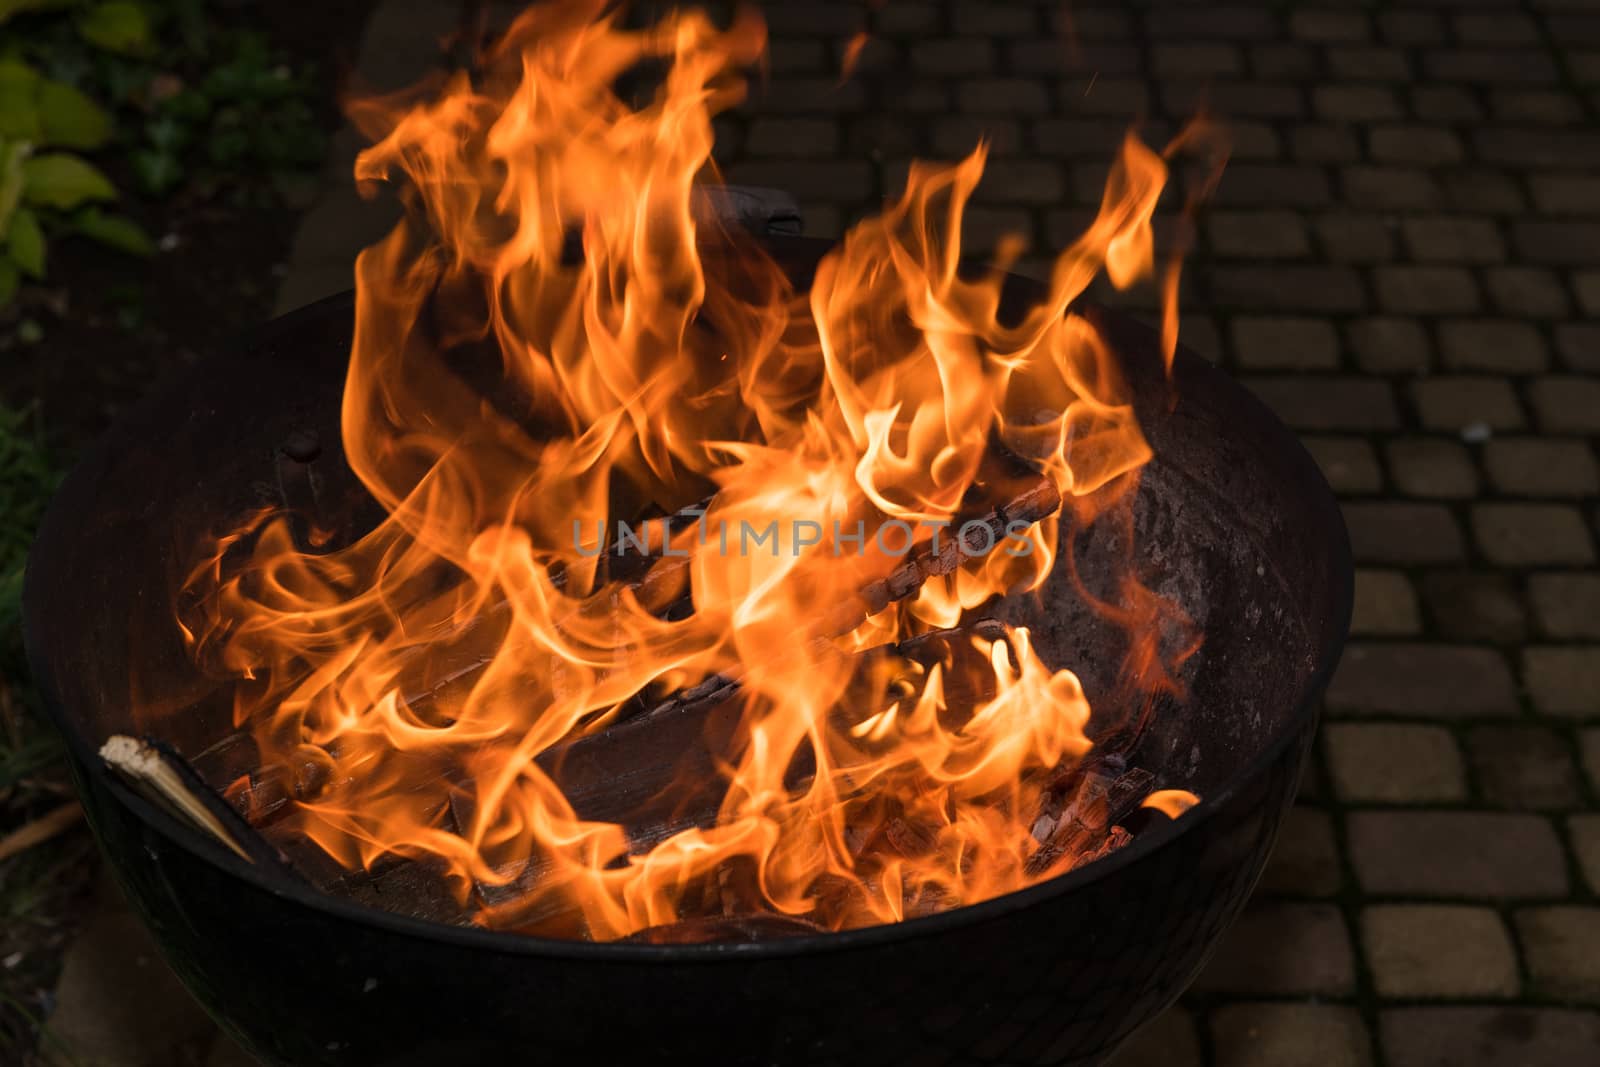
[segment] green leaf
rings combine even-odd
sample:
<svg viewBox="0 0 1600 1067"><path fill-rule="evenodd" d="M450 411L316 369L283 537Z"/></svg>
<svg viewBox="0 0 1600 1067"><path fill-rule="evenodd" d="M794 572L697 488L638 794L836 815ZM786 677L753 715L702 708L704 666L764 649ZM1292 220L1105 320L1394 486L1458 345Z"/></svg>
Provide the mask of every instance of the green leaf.
<svg viewBox="0 0 1600 1067"><path fill-rule="evenodd" d="M28 202L69 210L89 200L113 200L117 194L109 179L99 170L79 157L62 153L49 153L28 158L21 165L23 177L23 199Z"/></svg>
<svg viewBox="0 0 1600 1067"><path fill-rule="evenodd" d="M27 208L21 208L13 215L7 235L7 250L10 258L23 272L36 279L43 278L45 271L45 239L37 217L33 211Z"/></svg>
<svg viewBox="0 0 1600 1067"><path fill-rule="evenodd" d="M250 136L243 127L219 125L213 129L207 148L209 157L216 164L226 167L236 164L248 157L252 146Z"/></svg>
<svg viewBox="0 0 1600 1067"><path fill-rule="evenodd" d="M155 245L139 225L125 216L104 213L99 208L90 207L73 216L72 225L76 231L110 247L135 255L148 256L154 253Z"/></svg>
<svg viewBox="0 0 1600 1067"><path fill-rule="evenodd" d="M193 88L186 88L161 103L162 118L176 121L182 124L194 124L202 122L210 116L212 109L212 101L202 92Z"/></svg>
<svg viewBox="0 0 1600 1067"><path fill-rule="evenodd" d="M15 294L19 284L20 276L17 267L8 259L0 259L0 307L8 305Z"/></svg>
<svg viewBox="0 0 1600 1067"><path fill-rule="evenodd" d="M142 7L128 0L112 0L94 6L79 17L78 24L81 35L91 43L108 51L123 53L144 52L150 43L149 21Z"/></svg>
<svg viewBox="0 0 1600 1067"><path fill-rule="evenodd" d="M164 153L176 153L184 147L190 138L189 130L183 123L169 114L162 114L146 123L146 135L152 147Z"/></svg>
<svg viewBox="0 0 1600 1067"><path fill-rule="evenodd" d="M139 150L133 154L131 162L143 188L150 193L159 194L168 191L182 179L182 168L176 157L169 153L156 150Z"/></svg>
<svg viewBox="0 0 1600 1067"><path fill-rule="evenodd" d="M14 140L37 141L41 132L36 100L39 75L34 69L15 59L0 59L0 137Z"/></svg>
<svg viewBox="0 0 1600 1067"><path fill-rule="evenodd" d="M109 115L84 93L64 83L46 80L38 88L38 113L41 130L39 139L42 143L82 149L94 149L104 144L110 134L111 122Z"/></svg>
<svg viewBox="0 0 1600 1067"><path fill-rule="evenodd" d="M32 146L27 142L18 141L7 143L0 138L0 233L9 226L9 220L21 199L24 182L22 163L31 156Z"/></svg>

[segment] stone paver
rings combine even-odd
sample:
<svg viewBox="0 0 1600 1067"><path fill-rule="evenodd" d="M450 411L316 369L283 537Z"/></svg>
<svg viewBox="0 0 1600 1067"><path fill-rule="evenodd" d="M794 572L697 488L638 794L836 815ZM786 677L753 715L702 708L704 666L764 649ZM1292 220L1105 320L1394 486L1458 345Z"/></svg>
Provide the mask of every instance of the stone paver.
<svg viewBox="0 0 1600 1067"><path fill-rule="evenodd" d="M1574 816L1568 820L1567 827L1584 879L1592 892L1600 893L1600 814L1586 813Z"/></svg>
<svg viewBox="0 0 1600 1067"><path fill-rule="evenodd" d="M1594 562L1595 554L1590 530L1579 509L1560 505L1543 504L1483 503L1473 507L1472 520L1474 538L1489 562L1510 567L1560 565L1586 565Z"/></svg>
<svg viewBox="0 0 1600 1067"><path fill-rule="evenodd" d="M1361 915L1362 941L1378 994L1387 998L1502 998L1515 996L1520 988L1516 951L1500 917L1490 908L1426 904L1369 906Z"/></svg>
<svg viewBox="0 0 1600 1067"><path fill-rule="evenodd" d="M1459 376L1425 379L1414 383L1412 393L1422 426L1426 429L1464 433L1482 428L1489 430L1508 430L1520 428L1526 423L1523 409L1512 386L1503 379Z"/></svg>
<svg viewBox="0 0 1600 1067"><path fill-rule="evenodd" d="M1537 709L1550 715L1583 718L1600 718L1600 646L1572 647L1557 646L1553 647L1530 647L1523 652L1523 665L1526 685Z"/></svg>
<svg viewBox="0 0 1600 1067"><path fill-rule="evenodd" d="M1588 377L1566 376L1553 376L1537 380L1529 386L1529 395L1538 420L1542 428L1552 433L1600 433L1600 382Z"/></svg>
<svg viewBox="0 0 1600 1067"><path fill-rule="evenodd" d="M1578 771L1573 760L1570 739L1561 731L1535 726L1478 726L1467 733L1467 746L1473 772L1484 800L1496 807L1509 810L1528 809L1568 809L1581 803L1583 794Z"/></svg>
<svg viewBox="0 0 1600 1067"><path fill-rule="evenodd" d="M1265 1003L1241 1003L1220 1009L1213 1018L1213 1041L1218 1063L1236 1067L1368 1067L1372 1063L1370 1037L1358 1014L1349 1008L1329 1005Z"/></svg>
<svg viewBox="0 0 1600 1067"><path fill-rule="evenodd" d="M1562 1000L1590 1004L1600 1003L1600 908L1563 906L1525 909L1516 914L1516 926L1526 957L1531 980L1539 989Z"/></svg>
<svg viewBox="0 0 1600 1067"><path fill-rule="evenodd" d="M1581 760L1585 772L1593 789L1600 790L1600 728L1581 730L1579 737Z"/></svg>
<svg viewBox="0 0 1600 1067"><path fill-rule="evenodd" d="M1393 896L1491 899L1502 898L1560 898L1569 890L1566 859L1554 828L1547 819L1532 815L1462 811L1441 812L1357 811L1346 817L1352 861L1359 883L1367 892Z"/></svg>
<svg viewBox="0 0 1600 1067"><path fill-rule="evenodd" d="M1301 438L1330 484L1339 492L1354 494L1375 492L1382 487L1382 474L1375 451L1367 442L1352 438L1308 435Z"/></svg>
<svg viewBox="0 0 1600 1067"><path fill-rule="evenodd" d="M1322 740L1337 797L1350 803L1396 804L1458 802L1465 799L1467 793L1464 763L1451 732L1437 726L1382 723L1327 723Z"/></svg>
<svg viewBox="0 0 1600 1067"><path fill-rule="evenodd" d="M1577 572L1559 572L1532 575L1529 580L1529 595L1534 615L1545 634L1557 638L1575 638L1600 637L1600 574Z"/></svg>
<svg viewBox="0 0 1600 1067"><path fill-rule="evenodd" d="M1470 498L1476 493L1478 477L1470 455L1465 447L1455 441L1424 438L1391 442L1387 454L1397 489L1408 496L1442 499Z"/></svg>
<svg viewBox="0 0 1600 1067"><path fill-rule="evenodd" d="M1312 903L1270 903L1256 901L1227 933L1211 961L1196 980L1195 988L1203 991L1233 993L1289 992L1338 996L1351 993L1355 982L1349 932L1340 911L1332 905Z"/></svg>
<svg viewBox="0 0 1600 1067"><path fill-rule="evenodd" d="M1351 633L1361 635L1410 635L1420 632L1421 620L1417 597L1409 579L1400 572L1364 568L1357 571Z"/></svg>
<svg viewBox="0 0 1600 1067"><path fill-rule="evenodd" d="M166 963L137 917L123 905L117 889L105 884L94 914L66 955L49 1022L50 1041L41 1049L52 1067L145 1067L199 1062L216 1039L215 1026L201 1007L190 998Z"/></svg>
<svg viewBox="0 0 1600 1067"><path fill-rule="evenodd" d="M1422 580L1422 594L1429 616L1440 635L1452 640L1514 643L1523 640L1526 635L1525 611L1514 581L1510 576L1488 571L1445 570L1427 573Z"/></svg>
<svg viewBox="0 0 1600 1067"><path fill-rule="evenodd" d="M1328 708L1335 712L1399 714L1459 719L1514 713L1518 703L1513 680L1503 657L1493 649L1437 644L1352 642L1347 648L1327 695Z"/></svg>
<svg viewBox="0 0 1600 1067"><path fill-rule="evenodd" d="M1600 494L1600 466L1596 462L1593 450L1585 440L1518 438L1490 441L1484 449L1484 460L1489 479L1497 492L1513 496L1550 497L1590 497Z"/></svg>
<svg viewBox="0 0 1600 1067"><path fill-rule="evenodd" d="M1373 317L1354 321L1346 327L1347 342L1360 368L1373 373L1414 372L1428 370L1431 357L1431 347L1427 332L1421 324L1409 318ZM1324 239L1325 246L1335 233L1344 235L1337 240L1348 241L1349 221L1340 219L1332 222ZM1377 232L1384 235L1387 231L1380 224ZM1381 259L1388 255L1385 251L1375 254Z"/></svg>
<svg viewBox="0 0 1600 1067"><path fill-rule="evenodd" d="M1136 1032L1111 1060L1107 1067L1200 1067L1202 1046L1193 1014L1179 1006L1165 1012Z"/></svg>
<svg viewBox="0 0 1600 1067"><path fill-rule="evenodd" d="M1381 1025L1382 1044L1389 1067L1569 1067L1589 1061L1600 1044L1600 1015L1585 1011L1555 1008L1449 1006L1400 1008L1383 1011Z"/></svg>
<svg viewBox="0 0 1600 1067"><path fill-rule="evenodd" d="M1353 501L1345 504L1343 509L1356 562L1387 563L1417 565L1455 563L1464 561L1466 550L1457 521L1449 509L1441 505L1390 501Z"/></svg>
<svg viewBox="0 0 1600 1067"><path fill-rule="evenodd" d="M1271 860L1263 874L1259 888L1265 893L1299 896L1330 896L1339 890L1343 878L1332 820L1326 812L1304 806L1295 806L1288 814Z"/></svg>
<svg viewBox="0 0 1600 1067"><path fill-rule="evenodd" d="M1237 357L1242 366L1266 368L1335 368L1338 363L1338 340L1333 327L1325 321L1313 319L1246 318L1235 321L1233 340Z"/></svg>

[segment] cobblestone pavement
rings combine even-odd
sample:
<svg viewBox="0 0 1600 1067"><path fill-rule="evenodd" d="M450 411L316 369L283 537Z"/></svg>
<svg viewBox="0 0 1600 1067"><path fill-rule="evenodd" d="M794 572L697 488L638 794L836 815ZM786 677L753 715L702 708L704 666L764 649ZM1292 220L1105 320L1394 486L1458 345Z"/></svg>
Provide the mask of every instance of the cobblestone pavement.
<svg viewBox="0 0 1600 1067"><path fill-rule="evenodd" d="M1600 423L1600 61L1600 0L1392 0L1303 3L1050 2L890 0L880 3L769 2L771 80L722 130L719 152L731 181L786 187L804 203L809 232L830 236L899 188L910 157L957 158L985 135L993 154L967 233L982 245L1009 231L1026 235L1036 258L1069 241L1095 204L1113 149L1132 120L1159 138L1205 103L1232 126L1234 153L1184 279L1184 341L1234 371L1301 433L1343 499L1359 567L1353 638L1331 691L1316 760L1255 902L1180 1006L1145 1030L1116 1061L1122 1067L1556 1067L1596 1061L1600 1037L1600 573L1595 570L1600 472L1593 445ZM347 278L337 242L296 266L285 301L318 289L307 268ZM845 43L864 27L872 33L855 76L839 85Z"/></svg>
<svg viewBox="0 0 1600 1067"><path fill-rule="evenodd" d="M1600 575L1594 570L1600 363L1600 4L1592 0L1414 0L1372 3L890 3L874 11L862 74L833 91L842 43L863 23L854 3L773 6L773 86L748 107L728 169L733 180L786 185L808 205L812 230L830 233L895 189L908 156L956 157L983 133L994 152L968 235L981 242L1018 230L1041 256L1069 239L1097 199L1109 155L1131 119L1159 139L1205 102L1233 128L1234 152L1186 273L1184 341L1230 368L1300 432L1343 499L1359 567L1353 638L1332 689L1314 766L1257 898L1180 1007L1138 1036L1119 1064L1301 1067L1574 1064L1600 1057L1600 814Z"/></svg>

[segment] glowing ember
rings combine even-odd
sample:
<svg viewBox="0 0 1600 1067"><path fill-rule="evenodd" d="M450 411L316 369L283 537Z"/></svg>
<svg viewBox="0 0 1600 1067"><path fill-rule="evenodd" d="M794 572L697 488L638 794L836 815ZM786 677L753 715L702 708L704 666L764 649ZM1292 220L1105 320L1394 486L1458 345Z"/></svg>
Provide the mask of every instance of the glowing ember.
<svg viewBox="0 0 1600 1067"><path fill-rule="evenodd" d="M765 32L752 16L721 29L700 12L676 13L648 32L624 32L590 0L531 9L483 61L483 73L357 108L374 142L356 164L360 180L408 179L412 216L357 262L357 323L342 412L346 459L388 516L372 533L335 552L302 549L286 517L266 514L227 536L188 582L202 609L183 619L199 661L236 683L236 720L296 799L271 833L306 838L351 870L397 855L439 866L480 923L605 940L717 913L764 914L807 930L889 922L1014 891L1119 846L1129 835L1114 824L1150 783L1087 768L1089 705L1074 674L1045 665L1025 630L971 625L969 612L997 595L1038 587L1056 558L1058 500L1084 518L1129 495L1149 454L1110 353L1093 325L1067 308L1102 270L1122 288L1153 273L1152 215L1168 174L1164 159L1130 136L1115 163L1098 216L1055 263L1046 299L1019 316L1000 317L1001 271L959 272L961 213L985 166L982 147L953 168L916 164L901 199L845 236L801 293L749 237L723 229L707 211L713 114L738 103ZM729 709L699 771L687 759L653 799L655 832L582 815L562 786L561 756L645 705L712 689ZM1155 635L1172 609L1126 575L1105 611L1135 634L1126 673L1144 695L1177 686ZM1008 464L1048 507L996 527L968 519L1023 514L997 489L996 464ZM651 61L664 71L653 100L635 110L616 94L617 78ZM936 656L912 655L920 634L953 626ZM1195 798L1166 790L1147 802L1176 816ZM705 818L685 809L714 782Z"/></svg>

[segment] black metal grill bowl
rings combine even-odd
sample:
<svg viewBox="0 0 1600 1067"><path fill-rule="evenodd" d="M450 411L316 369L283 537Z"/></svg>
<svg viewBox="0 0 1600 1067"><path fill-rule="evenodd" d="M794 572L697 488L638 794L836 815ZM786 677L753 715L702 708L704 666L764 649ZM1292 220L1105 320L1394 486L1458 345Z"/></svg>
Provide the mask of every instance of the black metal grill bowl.
<svg viewBox="0 0 1600 1067"><path fill-rule="evenodd" d="M755 944L642 945L560 942L433 924L335 899L252 866L133 794L107 773L95 751L109 733L137 731L132 713L153 687L191 672L173 625L173 597L196 532L272 497L282 442L309 428L325 443L314 468L327 487L353 484L338 447L339 399L351 335L352 303L347 295L296 312L201 366L130 414L69 475L43 524L27 572L24 620L31 665L69 754L90 822L112 868L189 989L242 1044L266 1062L283 1065L488 1063L909 1065L1097 1063L1184 989L1255 884L1295 789L1315 723L1315 702L1340 653L1351 607L1351 563L1340 511L1311 458L1264 406L1206 361L1180 350L1174 367L1175 407L1152 332L1102 312L1095 316L1121 358L1154 453L1135 508L1140 544L1162 546L1156 585L1205 626L1206 642L1188 664L1189 698L1146 738L1144 766L1160 765L1163 785L1190 788L1203 798L1199 806L1105 859L1023 892L894 926ZM1059 596L1012 612L1035 627L1046 662L1079 670L1091 698L1108 684L1118 636ZM827 245L793 238L770 245L801 285ZM209 727L197 722L169 740L193 752Z"/></svg>

